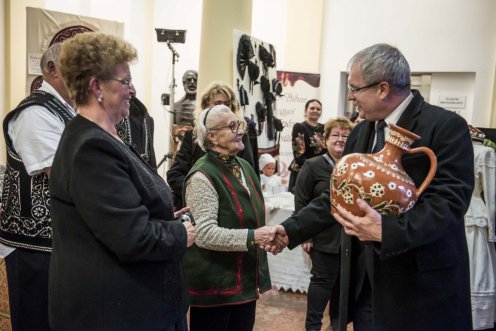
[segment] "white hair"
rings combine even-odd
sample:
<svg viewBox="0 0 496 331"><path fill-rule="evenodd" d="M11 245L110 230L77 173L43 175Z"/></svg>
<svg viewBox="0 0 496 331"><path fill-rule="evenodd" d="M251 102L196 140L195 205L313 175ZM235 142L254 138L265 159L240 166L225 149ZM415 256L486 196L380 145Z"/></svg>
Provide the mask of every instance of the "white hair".
<svg viewBox="0 0 496 331"><path fill-rule="evenodd" d="M57 43L52 45L44 52L40 61L40 67L43 75L46 75L48 71L48 67L50 62L52 62L55 66L59 53L60 55L61 47L61 43Z"/></svg>
<svg viewBox="0 0 496 331"><path fill-rule="evenodd" d="M196 124L193 131L193 135L195 136L195 140L203 151L207 151L212 145L208 137L207 133L220 124L219 122L221 118L219 115L222 114L233 114L230 108L224 105L216 105L216 106L202 110L199 115L196 121Z"/></svg>

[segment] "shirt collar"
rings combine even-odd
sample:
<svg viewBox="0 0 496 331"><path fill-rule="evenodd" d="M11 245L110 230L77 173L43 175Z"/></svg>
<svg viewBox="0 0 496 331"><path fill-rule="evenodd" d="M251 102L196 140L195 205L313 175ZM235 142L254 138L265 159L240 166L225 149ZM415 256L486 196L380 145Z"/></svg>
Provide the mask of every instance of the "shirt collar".
<svg viewBox="0 0 496 331"><path fill-rule="evenodd" d="M60 101L65 105L66 105L68 109L70 109L73 113L74 116L76 113L75 111L58 92L51 84L46 81L43 81L41 87L38 89L40 90L51 94L55 96Z"/></svg>
<svg viewBox="0 0 496 331"><path fill-rule="evenodd" d="M410 94L397 106L395 110L388 115L385 119L385 121L388 125L392 124L396 124L405 110L408 105L413 98L413 95L410 91Z"/></svg>

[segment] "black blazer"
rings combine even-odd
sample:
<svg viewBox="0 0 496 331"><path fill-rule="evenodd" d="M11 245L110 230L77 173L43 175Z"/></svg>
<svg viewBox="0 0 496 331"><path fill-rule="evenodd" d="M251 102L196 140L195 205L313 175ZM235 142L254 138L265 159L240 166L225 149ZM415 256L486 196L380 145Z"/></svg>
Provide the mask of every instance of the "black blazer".
<svg viewBox="0 0 496 331"><path fill-rule="evenodd" d="M124 145L94 123L77 115L68 125L62 136L52 167L50 185L52 212L53 240L49 282L49 312L52 329L60 330L162 330L185 316L187 308L187 294L183 279L181 261L186 249L187 234L184 226L173 218L171 193L163 179L128 146Z"/></svg>
<svg viewBox="0 0 496 331"><path fill-rule="evenodd" d="M306 160L297 177L294 191L295 211L296 212L305 207L311 201L319 196L330 187L330 179L334 166L329 163L326 159L327 154L324 155L318 156ZM313 245L313 249L327 253L338 254L340 246L341 225L336 222L329 227L312 238Z"/></svg>
<svg viewBox="0 0 496 331"><path fill-rule="evenodd" d="M383 242L370 244L363 251L357 250L358 238L342 234L340 326L343 330L350 315L347 315L348 300L352 301L363 278L366 268L373 286L373 322L375 331L392 330L415 331L472 330L469 278L469 263L464 228L464 216L469 204L474 182L473 171L473 151L466 121L456 114L426 103L418 92L413 90L414 97L399 120L398 125L421 136L420 140L414 143L412 147L429 146L437 156L438 166L435 177L412 209L400 216L382 216ZM290 247L294 247L336 221L329 215L330 205L328 190L301 211L282 223L289 235ZM362 120L351 133L347 142L344 154L355 152L366 152L375 124ZM406 171L419 187L428 172L429 163L424 154L404 155L402 162Z"/></svg>

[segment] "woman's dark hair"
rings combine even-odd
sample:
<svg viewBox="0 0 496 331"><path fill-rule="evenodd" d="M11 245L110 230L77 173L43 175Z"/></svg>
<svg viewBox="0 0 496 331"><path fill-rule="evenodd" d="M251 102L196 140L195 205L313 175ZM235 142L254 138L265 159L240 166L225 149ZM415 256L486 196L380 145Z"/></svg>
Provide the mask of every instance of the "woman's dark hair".
<svg viewBox="0 0 496 331"><path fill-rule="evenodd" d="M319 103L322 108L322 103L317 99L311 99L307 101L305 105L305 111L306 111L310 104L310 103L315 102Z"/></svg>

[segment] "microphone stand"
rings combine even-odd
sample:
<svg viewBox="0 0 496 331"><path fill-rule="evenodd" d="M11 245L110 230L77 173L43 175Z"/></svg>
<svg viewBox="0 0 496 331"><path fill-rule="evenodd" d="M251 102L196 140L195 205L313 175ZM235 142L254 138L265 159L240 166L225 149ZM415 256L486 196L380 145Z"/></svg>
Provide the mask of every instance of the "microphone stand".
<svg viewBox="0 0 496 331"><path fill-rule="evenodd" d="M174 119L174 113L175 115L174 106L175 100L174 102L176 84L175 77L175 63L178 61L179 55L173 46L171 40L166 41L168 47L172 53L172 81L170 87L169 111L170 115L169 120L169 153L166 154L159 163L157 167L158 169L168 158L169 162L169 168L170 168L176 152L175 149Z"/></svg>

